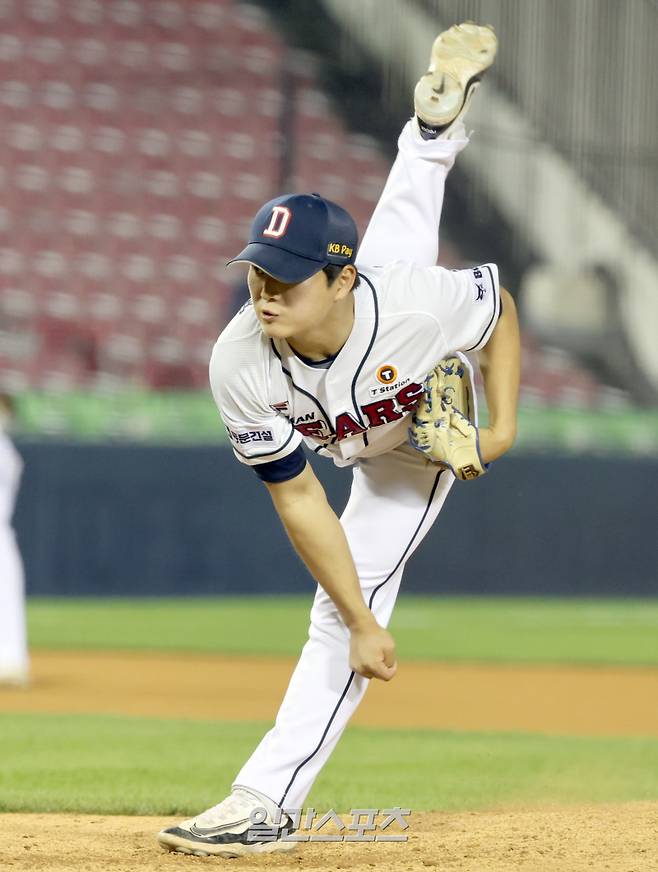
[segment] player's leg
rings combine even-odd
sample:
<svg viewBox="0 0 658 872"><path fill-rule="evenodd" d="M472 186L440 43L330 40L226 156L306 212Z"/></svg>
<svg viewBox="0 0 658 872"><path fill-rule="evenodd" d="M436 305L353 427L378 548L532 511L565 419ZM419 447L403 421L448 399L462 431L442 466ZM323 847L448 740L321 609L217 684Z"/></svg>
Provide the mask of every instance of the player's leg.
<svg viewBox="0 0 658 872"><path fill-rule="evenodd" d="M438 235L446 178L458 154L469 143L462 121L481 76L494 60L497 44L493 31L488 27L466 24L453 27L437 37L433 46L428 72L418 82L415 93L415 117L405 125L398 141L398 154L358 252L357 263L359 267L376 266L399 260L430 266L437 263L439 242Z"/></svg>
<svg viewBox="0 0 658 872"><path fill-rule="evenodd" d="M443 203L445 182L457 155L469 143L462 125L458 124L460 136L451 139L423 140L414 121L408 121L398 139L398 153L381 196L372 216L357 255L357 267L380 266L396 261L412 262L422 266L433 266L437 263L439 247L439 227Z"/></svg>
<svg viewBox="0 0 658 872"><path fill-rule="evenodd" d="M19 685L23 684L28 680L29 666L26 632L24 578L22 563L13 531L5 526L0 526L0 683L7 683Z"/></svg>
<svg viewBox="0 0 658 872"><path fill-rule="evenodd" d="M261 841L249 818L255 809L264 809L271 832L278 835L290 822L278 812L281 806L289 810L301 808L312 784L329 757L370 682L352 672L349 665L349 634L329 596L319 587L312 610L309 635L291 679L275 723L238 774L230 797L197 817L158 834L161 845L169 850L228 856L292 849L296 843L283 840ZM347 535L366 599L379 623L385 627L390 619L405 564L435 520L455 478L448 472L441 472L406 444L385 455L361 462L355 469L350 499L341 520Z"/></svg>
<svg viewBox="0 0 658 872"><path fill-rule="evenodd" d="M370 682L350 671L349 662L349 633L330 598L322 589L318 589L312 611L309 637L293 675L274 727L266 736L236 778L235 784L254 787L288 809L301 807L314 780L331 753ZM356 468L349 502L341 518L361 581L364 596L381 626L389 622L406 562L436 519L454 479L450 473L440 471L407 445L385 455L363 461Z"/></svg>

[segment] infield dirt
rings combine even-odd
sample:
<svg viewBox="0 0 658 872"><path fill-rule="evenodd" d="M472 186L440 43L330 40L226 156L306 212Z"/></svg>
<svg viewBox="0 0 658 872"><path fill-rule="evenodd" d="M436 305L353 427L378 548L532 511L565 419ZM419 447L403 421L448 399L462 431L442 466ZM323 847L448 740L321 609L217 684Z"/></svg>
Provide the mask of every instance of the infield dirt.
<svg viewBox="0 0 658 872"><path fill-rule="evenodd" d="M658 736L658 669L646 667L593 667L454 664L407 661L391 683L373 682L352 722L361 726L458 730L539 732L567 735ZM28 691L1 691L0 711L20 712L99 713L238 721L273 720L296 660L283 657L229 657L159 653L36 651L33 656L34 682Z"/></svg>
<svg viewBox="0 0 658 872"><path fill-rule="evenodd" d="M217 858L199 858L161 852L154 839L158 829L176 822L165 818L78 815L0 814L0 870L18 872L151 872L219 868L228 863L232 869L322 872L337 869L419 872L429 869L469 872L647 872L658 869L658 803L642 803L460 813L420 813L409 816L408 843L307 844L289 854L228 861ZM389 685L374 683L354 721L366 726L477 730L516 730L577 735L658 735L658 670L645 668L560 667L409 663ZM0 712L99 712L136 715L231 720L273 719L294 662L286 658L227 658L170 654L42 651L33 654L34 682L30 689L0 692ZM212 685L222 685L221 700L207 692ZM248 687L269 688L256 699ZM436 697L427 691L436 687Z"/></svg>
<svg viewBox="0 0 658 872"><path fill-rule="evenodd" d="M3 835L0 847L0 868L18 872L173 872L227 868L234 870L263 870L321 872L338 869L425 872L429 869L463 872L648 872L658 869L658 804L634 803L621 806L455 814L420 814L410 816L409 842L396 844L309 844L289 854L262 856L252 859L227 860L163 853L156 845L153 834L171 821L162 818L81 816L77 815L0 815L0 827Z"/></svg>

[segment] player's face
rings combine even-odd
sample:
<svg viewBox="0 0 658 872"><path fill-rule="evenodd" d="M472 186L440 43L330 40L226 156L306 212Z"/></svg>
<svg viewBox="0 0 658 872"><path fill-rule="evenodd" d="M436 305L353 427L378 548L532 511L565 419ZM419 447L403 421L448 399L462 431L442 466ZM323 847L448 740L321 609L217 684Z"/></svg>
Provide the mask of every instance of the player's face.
<svg viewBox="0 0 658 872"><path fill-rule="evenodd" d="M288 284L279 281L253 265L249 269L248 284L255 311L263 331L268 336L274 338L288 338L304 335L316 330L330 320L336 300L336 291L333 285L330 286L326 274L321 271L300 283Z"/></svg>

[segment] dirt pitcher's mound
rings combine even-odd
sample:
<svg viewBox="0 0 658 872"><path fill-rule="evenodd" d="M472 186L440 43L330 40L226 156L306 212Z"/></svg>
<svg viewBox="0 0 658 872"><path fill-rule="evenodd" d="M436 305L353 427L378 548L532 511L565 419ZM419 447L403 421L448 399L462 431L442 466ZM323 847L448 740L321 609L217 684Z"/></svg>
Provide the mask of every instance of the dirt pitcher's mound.
<svg viewBox="0 0 658 872"><path fill-rule="evenodd" d="M162 853L154 838L158 830L173 823L170 819L138 817L70 815L0 815L0 868L18 872L158 872L165 870L201 870L229 864L233 872L269 869L327 872L337 869L418 872L430 870L457 872L604 872L647 872L658 869L658 803L633 803L620 806L571 807L560 809L443 814L439 813L410 815L407 843L312 843L301 846L289 854L260 856L253 859L227 860Z"/></svg>

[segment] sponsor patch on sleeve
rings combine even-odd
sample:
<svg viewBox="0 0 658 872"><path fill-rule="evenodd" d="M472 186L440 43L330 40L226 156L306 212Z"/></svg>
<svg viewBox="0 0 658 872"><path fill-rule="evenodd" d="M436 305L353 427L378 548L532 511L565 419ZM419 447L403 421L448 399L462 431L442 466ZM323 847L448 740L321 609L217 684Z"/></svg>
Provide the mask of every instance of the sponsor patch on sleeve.
<svg viewBox="0 0 658 872"><path fill-rule="evenodd" d="M241 432L237 432L230 429L226 428L229 436L232 441L240 446L249 443L273 442L273 434L271 430L253 430Z"/></svg>
<svg viewBox="0 0 658 872"><path fill-rule="evenodd" d="M489 299L488 298L491 291L488 281L482 268L480 267L476 267L471 270L473 278L474 294L474 302L482 302Z"/></svg>

